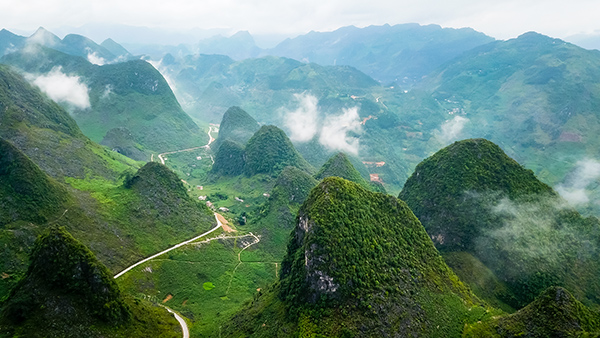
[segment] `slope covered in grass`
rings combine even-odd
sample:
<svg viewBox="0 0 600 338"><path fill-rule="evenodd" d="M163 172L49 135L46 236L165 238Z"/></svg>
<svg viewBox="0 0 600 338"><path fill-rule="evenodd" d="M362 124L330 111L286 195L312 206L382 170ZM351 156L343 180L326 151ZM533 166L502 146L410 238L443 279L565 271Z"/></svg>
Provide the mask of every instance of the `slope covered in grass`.
<svg viewBox="0 0 600 338"><path fill-rule="evenodd" d="M391 196L369 191L354 183L330 176L314 188L299 211L296 228L292 233L282 268L279 283L256 298L223 327L223 335L235 337L247 336L264 337L270 336L289 337L307 335L338 337L360 336L371 337L406 335L437 337L459 337L465 322L471 322L483 316L486 310L445 264L419 222L405 203Z"/></svg>
<svg viewBox="0 0 600 338"><path fill-rule="evenodd" d="M62 227L52 226L35 243L27 272L2 305L0 315L0 336L55 337L75 336L86 337L146 337L150 335L169 337L177 337L178 323L163 309L153 309L146 303L123 296L107 268L99 262L91 251L73 237Z"/></svg>

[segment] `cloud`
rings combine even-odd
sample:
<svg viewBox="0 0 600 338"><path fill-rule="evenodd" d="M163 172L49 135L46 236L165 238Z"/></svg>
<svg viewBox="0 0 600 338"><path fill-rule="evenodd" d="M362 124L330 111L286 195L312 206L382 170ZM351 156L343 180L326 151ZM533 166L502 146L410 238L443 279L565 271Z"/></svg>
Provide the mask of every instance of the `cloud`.
<svg viewBox="0 0 600 338"><path fill-rule="evenodd" d="M355 155L358 155L359 145L359 139L356 135L362 133L362 124L361 126L357 107L343 109L342 114L338 115L327 115L320 113L318 105L318 99L312 95L307 93L295 94L294 95L298 105L295 110L290 110L282 107L280 111L283 115L283 123L288 130L290 135L290 139L295 142L307 142L313 140L318 134L318 140L321 145L332 151L341 151Z"/></svg>
<svg viewBox="0 0 600 338"><path fill-rule="evenodd" d="M592 183L600 178L600 162L592 159L583 159L585 160L578 161L575 168L564 182L556 186L556 191L573 206L578 206L586 204L590 201L588 191L585 189Z"/></svg>
<svg viewBox="0 0 600 338"><path fill-rule="evenodd" d="M66 103L76 108L85 109L90 107L89 90L86 84L82 83L79 76L71 76L67 75L62 72L62 67L54 67L49 73L33 78L32 83L38 87L54 101Z"/></svg>
<svg viewBox="0 0 600 338"><path fill-rule="evenodd" d="M318 99L314 96L305 93L303 94L293 94L299 105L296 110L292 111L283 110L285 117L284 125L290 130L290 139L295 142L306 142L311 140L318 133Z"/></svg>
<svg viewBox="0 0 600 338"><path fill-rule="evenodd" d="M457 115L451 120L449 120L442 124L441 131L436 131L435 136L441 143L446 144L458 140L460 137L465 124L471 121L467 118Z"/></svg>
<svg viewBox="0 0 600 338"><path fill-rule="evenodd" d="M111 84L107 84L105 87L105 89L102 95L101 94L101 99L106 99L113 93L112 88L113 90L113 86Z"/></svg>
<svg viewBox="0 0 600 338"><path fill-rule="evenodd" d="M91 50L90 48L86 48L86 49L88 52L87 59L90 63L101 66L106 64L107 62L104 58L100 57L96 52L91 52Z"/></svg>
<svg viewBox="0 0 600 338"><path fill-rule="evenodd" d="M362 124L361 126L357 107L346 109L343 110L343 114L335 116L329 116L325 118L319 139L320 143L331 150L340 150L354 155L358 155L359 145L359 137L349 136L348 133L360 134L362 131Z"/></svg>

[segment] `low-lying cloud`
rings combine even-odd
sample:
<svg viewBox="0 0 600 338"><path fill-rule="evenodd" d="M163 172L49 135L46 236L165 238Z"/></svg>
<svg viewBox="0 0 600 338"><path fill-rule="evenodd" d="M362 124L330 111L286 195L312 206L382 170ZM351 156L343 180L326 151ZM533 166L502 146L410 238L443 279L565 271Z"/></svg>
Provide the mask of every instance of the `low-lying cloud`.
<svg viewBox="0 0 600 338"><path fill-rule="evenodd" d="M318 142L329 150L338 151L342 151L354 155L358 155L359 145L359 139L354 135L362 133L362 124L361 126L357 107L343 109L342 114L338 115L330 115L326 116L319 111L318 106L318 99L314 96L306 93L293 95L297 102L297 108L293 110L282 108L281 110L284 120L284 124L290 133L290 139L295 142L307 142L318 136Z"/></svg>
<svg viewBox="0 0 600 338"><path fill-rule="evenodd" d="M466 123L470 121L468 118L456 115L454 118L443 123L440 129L435 135L438 140L443 144L447 144L457 140L461 137L462 131Z"/></svg>
<svg viewBox="0 0 600 338"><path fill-rule="evenodd" d="M600 162L592 159L584 159L576 163L576 167L565 181L565 182L556 186L556 191L573 206L580 206L590 202L589 194L586 188L595 181L600 178Z"/></svg>
<svg viewBox="0 0 600 338"><path fill-rule="evenodd" d="M358 133L362 132L357 106L349 109L344 109L342 115L333 116L329 116L325 118L319 139L319 142L326 147L332 150L338 150L349 153L354 155L358 155L359 143L359 138L347 135L350 133Z"/></svg>
<svg viewBox="0 0 600 338"><path fill-rule="evenodd" d="M89 90L86 84L82 82L79 76L71 76L62 72L62 67L54 67L49 73L35 77L33 76L28 77L33 79L31 82L38 87L54 101L60 103L65 103L75 108L82 109L90 108Z"/></svg>
<svg viewBox="0 0 600 338"><path fill-rule="evenodd" d="M294 94L295 99L297 100L299 105L296 110L284 112L286 118L284 122L285 126L290 130L290 139L295 142L306 142L311 140L318 132L318 120L319 114L317 105L318 103L318 99L312 95L300 94Z"/></svg>
<svg viewBox="0 0 600 338"><path fill-rule="evenodd" d="M90 50L88 47L87 52L88 50L87 59L90 63L97 65L99 65L101 66L106 64L107 62L105 59L100 56L95 52L91 52L91 48Z"/></svg>

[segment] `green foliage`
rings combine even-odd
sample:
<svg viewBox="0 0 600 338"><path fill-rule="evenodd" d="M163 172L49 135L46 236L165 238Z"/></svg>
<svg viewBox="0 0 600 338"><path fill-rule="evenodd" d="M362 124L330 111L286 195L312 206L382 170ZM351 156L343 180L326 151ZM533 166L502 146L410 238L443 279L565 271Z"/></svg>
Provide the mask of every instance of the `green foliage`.
<svg viewBox="0 0 600 338"><path fill-rule="evenodd" d="M555 194L550 187L536 179L532 171L524 168L504 153L500 147L484 139L470 139L457 142L440 150L420 163L405 184L399 198L405 201L421 221L430 235L434 237L441 235L442 239L435 241L441 251L474 250L474 240L480 236L483 229L498 226L488 213L481 213L486 208L482 197L468 198L469 194L497 192L501 193L500 199L506 195L509 199L526 198L530 195L541 194Z"/></svg>
<svg viewBox="0 0 600 338"><path fill-rule="evenodd" d="M231 106L224 114L219 127L219 133L217 138L214 143L213 148L216 150L220 148L224 141L229 140L237 142L244 145L260 127L255 119L251 117L248 113L239 107L235 106Z"/></svg>
<svg viewBox="0 0 600 338"><path fill-rule="evenodd" d="M243 146L234 141L227 139L221 143L215 156L213 165L210 172L211 175L224 176L236 176L240 175L244 172L245 164L245 152Z"/></svg>
<svg viewBox="0 0 600 338"><path fill-rule="evenodd" d="M90 337L145 337L149 334L164 334L170 337L169 333L178 325L165 310L157 311L146 303L123 296L108 269L98 261L92 252L73 237L63 227L51 226L36 242L31 255L31 262L27 272L2 305L0 316L0 329L15 336L44 337L83 336Z"/></svg>
<svg viewBox="0 0 600 338"><path fill-rule="evenodd" d="M45 223L51 215L55 214L70 197L65 188L44 173L19 150L6 140L0 138L0 228L17 220L30 221L36 223Z"/></svg>
<svg viewBox="0 0 600 338"><path fill-rule="evenodd" d="M367 189L372 191L384 193L386 192L384 187L380 184L376 185L376 184L365 180L362 175L358 172L345 154L340 152L329 159L321 168L315 176L316 180L321 180L327 177L333 176L343 178L358 184Z"/></svg>
<svg viewBox="0 0 600 338"><path fill-rule="evenodd" d="M559 287L551 287L546 290L530 304L513 314L495 317L481 323L467 325L463 337L518 337L523 336L535 338L550 337L567 337L598 336L600 332L600 314L591 310L573 297L566 289Z"/></svg>
<svg viewBox="0 0 600 338"><path fill-rule="evenodd" d="M594 275L600 272L598 260L600 238L598 234L599 220L592 218L584 218L565 204L550 187L538 180L531 171L525 169L509 157L495 144L483 139L475 139L457 142L441 150L418 165L399 196L411 206L440 250L444 252L468 252L482 262L502 283L493 282L481 284L478 280L486 275L486 270L482 270L475 276L468 276L471 272L458 269L458 273L464 272L465 279L475 283L474 288L480 296L494 304L505 303L514 308L521 308L530 302L541 292L550 286L561 285L573 290L578 298L587 302L599 303L600 285Z"/></svg>
<svg viewBox="0 0 600 338"><path fill-rule="evenodd" d="M313 189L299 211L296 228L291 235L287 254L282 264L280 283L275 285L273 290L257 298L233 318L232 323L223 330L225 336L276 336L289 337L304 334L338 337L356 336L375 337L395 334L438 337L460 336L464 323L480 319L485 313L485 309L444 263L419 222L405 204L392 196L371 192L354 183L335 177L328 177Z"/></svg>
<svg viewBox="0 0 600 338"><path fill-rule="evenodd" d="M296 150L287 136L282 130L274 126L262 126L250 139L246 146L246 162L245 171L246 175L250 176L261 173L276 176L287 166L294 166L306 171L312 170L312 168L302 157Z"/></svg>

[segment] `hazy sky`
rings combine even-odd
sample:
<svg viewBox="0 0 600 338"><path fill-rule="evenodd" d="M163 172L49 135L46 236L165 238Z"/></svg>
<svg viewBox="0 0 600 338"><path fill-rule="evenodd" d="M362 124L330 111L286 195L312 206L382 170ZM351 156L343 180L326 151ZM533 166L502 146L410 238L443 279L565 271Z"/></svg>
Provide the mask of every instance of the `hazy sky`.
<svg viewBox="0 0 600 338"><path fill-rule="evenodd" d="M233 31L247 30L254 34L266 34L270 33L292 35L305 33L311 30L326 31L349 25L361 26L415 22L422 24L434 23L446 27L470 27L500 39L510 38L532 30L555 37L563 38L574 34L600 32L600 0L590 0L414 0L215 0L45 0L0 0L0 25L9 29L33 32L39 25L51 30L64 26L78 27L88 23L100 23L167 28L175 30L185 30L193 28L227 28Z"/></svg>

